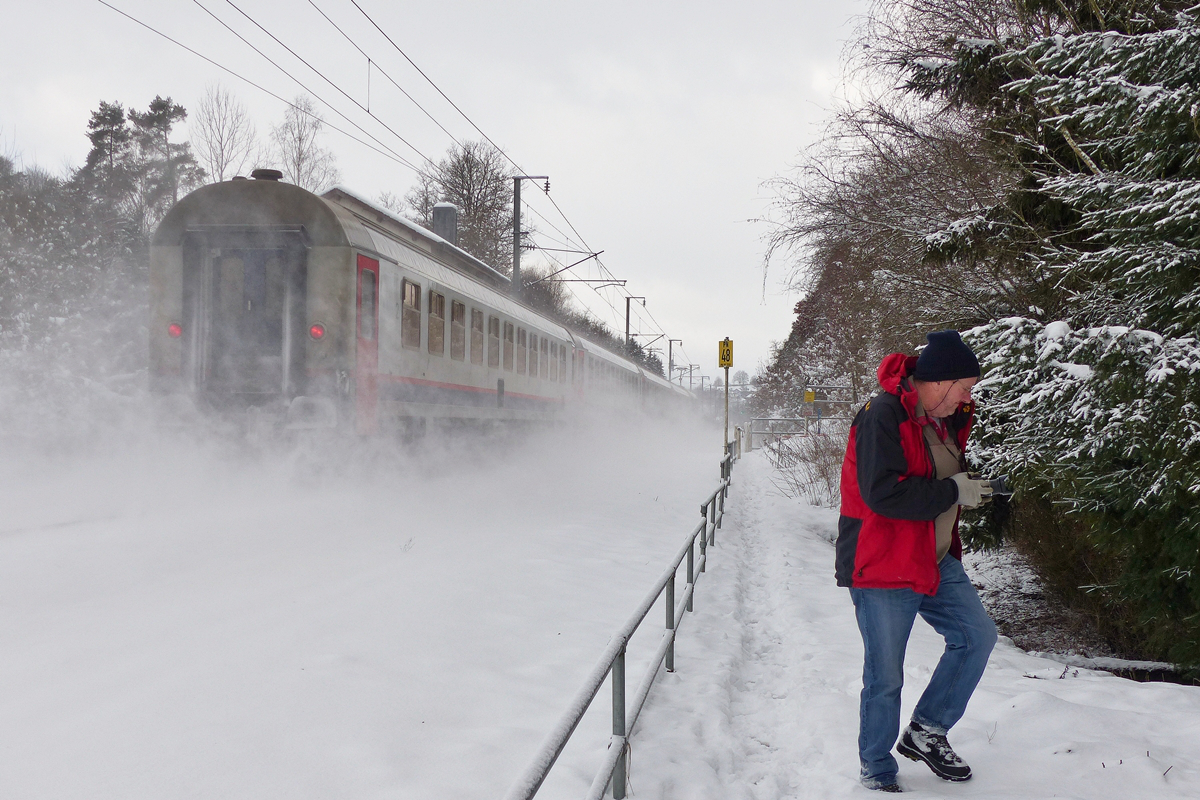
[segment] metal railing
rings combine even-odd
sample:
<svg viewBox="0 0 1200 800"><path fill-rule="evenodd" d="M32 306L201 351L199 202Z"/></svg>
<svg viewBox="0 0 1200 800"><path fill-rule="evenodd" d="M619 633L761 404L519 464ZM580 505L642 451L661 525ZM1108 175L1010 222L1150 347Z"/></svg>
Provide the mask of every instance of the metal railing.
<svg viewBox="0 0 1200 800"><path fill-rule="evenodd" d="M822 423L850 422L853 418L850 414L824 416L819 415L790 418L757 418L751 419L747 432L746 450L753 450L756 445L761 447L771 439L787 436L805 436L822 433Z"/></svg>
<svg viewBox="0 0 1200 800"><path fill-rule="evenodd" d="M626 797L628 740L655 679L664 663L668 672L674 672L674 646L676 633L685 613L693 610L693 597L696 580L705 570L708 547L714 544L716 530L721 528L735 454L732 450L720 461L721 483L700 507L703 520L692 532L632 615L610 640L597 663L573 698L562 716L545 739L533 759L505 796L505 800L529 800L534 797L607 677L612 676L612 734L605 758L585 797L589 800L602 798L611 782L615 800ZM629 707L626 702L625 656L627 644L665 590L665 631ZM686 583L677 605L675 595L677 571L686 560ZM696 558L697 538L699 542L699 554Z"/></svg>

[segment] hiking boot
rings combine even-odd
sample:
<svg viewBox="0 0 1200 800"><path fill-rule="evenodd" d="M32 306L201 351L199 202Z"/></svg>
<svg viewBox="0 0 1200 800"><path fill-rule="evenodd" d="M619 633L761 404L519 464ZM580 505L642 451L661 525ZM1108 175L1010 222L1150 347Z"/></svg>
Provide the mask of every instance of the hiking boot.
<svg viewBox="0 0 1200 800"><path fill-rule="evenodd" d="M874 791L893 793L899 793L903 791L894 778L890 779L882 779L884 780L862 778L861 783L867 789Z"/></svg>
<svg viewBox="0 0 1200 800"><path fill-rule="evenodd" d="M909 759L926 763L937 776L948 781L961 782L971 778L971 769L953 750L949 744L945 735L923 727L915 722L910 722L896 746L896 751Z"/></svg>

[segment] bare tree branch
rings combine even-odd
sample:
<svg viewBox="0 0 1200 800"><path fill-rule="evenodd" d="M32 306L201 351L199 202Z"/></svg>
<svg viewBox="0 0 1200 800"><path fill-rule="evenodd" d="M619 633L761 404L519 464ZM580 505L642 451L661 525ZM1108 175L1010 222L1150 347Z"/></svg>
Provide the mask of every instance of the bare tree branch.
<svg viewBox="0 0 1200 800"><path fill-rule="evenodd" d="M212 84L207 87L204 95L193 113L191 132L192 143L199 161L214 182L221 182L243 173L256 149L257 136L254 126L245 107L228 91L218 84Z"/></svg>
<svg viewBox="0 0 1200 800"><path fill-rule="evenodd" d="M333 186L340 178L335 155L321 146L319 140L324 127L323 121L311 99L301 94L285 112L284 122L271 130L271 155L275 158L286 180L310 191L318 193Z"/></svg>

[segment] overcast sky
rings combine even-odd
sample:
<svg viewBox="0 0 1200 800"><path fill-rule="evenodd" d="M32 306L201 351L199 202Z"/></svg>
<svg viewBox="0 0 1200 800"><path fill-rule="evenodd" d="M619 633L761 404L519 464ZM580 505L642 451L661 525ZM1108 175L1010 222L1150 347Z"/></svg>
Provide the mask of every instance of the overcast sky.
<svg viewBox="0 0 1200 800"><path fill-rule="evenodd" d="M788 170L818 131L838 91L840 53L865 0L833 4L811 0L574 3L545 0L491 2L356 0L401 50L528 174L550 174L552 195L581 236L633 295L646 296L648 316L634 317L634 329L683 339L684 358L715 376L718 340L728 335L735 341L735 368L754 372L769 356L770 344L787 336L795 298L782 292L783 264L771 271L763 294L764 217L772 197L762 182ZM7 6L0 35L0 151L58 173L80 165L87 154L86 123L101 99L143 109L157 93L192 109L209 85L219 82L252 109L261 138L283 118L284 104L92 0L41 0ZM268 38L225 0L108 0L112 5L284 98L304 90L205 13L203 4L311 89L412 163L443 156L452 140L373 69L369 109L418 151L409 148ZM284 42L355 100L367 105L367 60L317 12L314 3L460 141L481 137L365 18L350 0L235 0L236 6ZM336 153L344 187L373 199L386 190L402 196L413 183L414 171L330 130L324 143ZM544 197L524 191L539 245L555 248L570 229ZM594 291L573 283L580 300L617 331L624 328L624 296L619 288ZM350 130L350 124L322 104L327 120ZM589 264L577 276L596 277Z"/></svg>

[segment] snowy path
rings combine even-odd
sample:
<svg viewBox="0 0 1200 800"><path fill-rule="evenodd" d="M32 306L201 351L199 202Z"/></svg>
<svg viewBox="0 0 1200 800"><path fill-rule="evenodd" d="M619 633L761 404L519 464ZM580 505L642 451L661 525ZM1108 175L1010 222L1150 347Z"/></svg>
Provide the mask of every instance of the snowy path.
<svg viewBox="0 0 1200 800"><path fill-rule="evenodd" d="M772 485L770 467L755 453L736 465L731 503L710 571L698 585L696 611L681 627L674 674L661 677L632 741L634 798L729 799L875 797L857 784L857 709L861 667L861 647L848 594L832 584L832 537L837 513L783 498ZM913 797L1032 798L1192 798L1200 795L1200 688L1136 683L1035 658L1001 641L964 719L951 733L951 741L976 772L967 784L945 784L923 766L901 759L901 784ZM919 620L908 650L904 714L906 719L941 650L941 640Z"/></svg>

